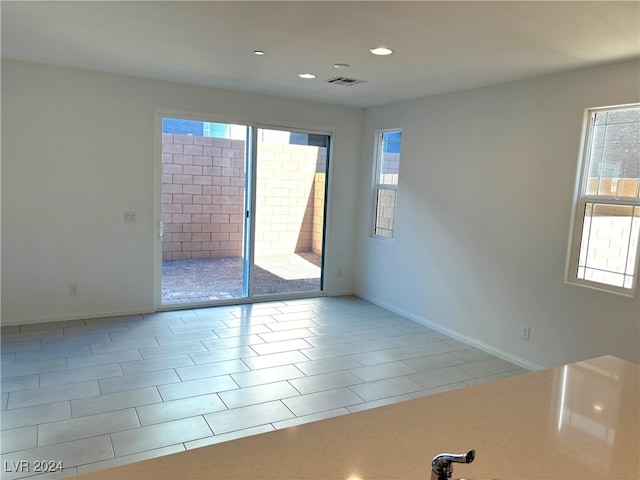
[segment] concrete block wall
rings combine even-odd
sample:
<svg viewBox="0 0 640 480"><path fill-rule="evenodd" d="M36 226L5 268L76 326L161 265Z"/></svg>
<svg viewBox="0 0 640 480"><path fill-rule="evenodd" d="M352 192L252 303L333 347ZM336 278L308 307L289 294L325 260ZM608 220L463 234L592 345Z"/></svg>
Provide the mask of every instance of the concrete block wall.
<svg viewBox="0 0 640 480"><path fill-rule="evenodd" d="M256 256L267 256L285 253L313 251L314 242L316 254L321 252L321 232L317 231L322 222L324 199L324 184L316 181L319 171L323 176L326 166L326 149L312 146L272 144L260 144L258 154L257 185L256 200L257 204L256 229Z"/></svg>
<svg viewBox="0 0 640 480"><path fill-rule="evenodd" d="M388 189L380 189L378 192L378 196L376 208L376 230L375 234L380 236L392 238L395 219L395 209L396 191Z"/></svg>
<svg viewBox="0 0 640 480"><path fill-rule="evenodd" d="M631 276L625 277L624 273L632 274L635 257L629 258L627 253L636 251L640 229L640 215L632 217L602 215L585 218L585 226L582 241L583 247L588 245L588 249L581 248L578 272L580 278L621 286L631 286Z"/></svg>
<svg viewBox="0 0 640 480"><path fill-rule="evenodd" d="M245 141L186 135L163 134L163 171L162 220L164 224L163 261L219 257L242 257L244 211L245 179L244 163ZM326 156L326 149L302 145L260 144L257 179L256 257L296 252L314 252L320 254L322 249Z"/></svg>
<svg viewBox="0 0 640 480"><path fill-rule="evenodd" d="M163 261L217 257L236 257L242 255L242 229L244 206L244 171L245 141L174 134L163 134L163 175L162 220L164 224Z"/></svg>

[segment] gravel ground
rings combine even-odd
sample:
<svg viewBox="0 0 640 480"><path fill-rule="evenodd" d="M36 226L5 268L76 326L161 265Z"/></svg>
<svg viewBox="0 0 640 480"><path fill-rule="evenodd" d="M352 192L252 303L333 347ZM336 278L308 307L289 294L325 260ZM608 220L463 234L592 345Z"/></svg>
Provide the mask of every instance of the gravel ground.
<svg viewBox="0 0 640 480"><path fill-rule="evenodd" d="M242 283L243 261L237 257L185 260L163 262L162 271L162 304L172 304L237 298L242 296ZM311 291L320 291L320 257L312 253L299 253L257 258L254 273L254 295Z"/></svg>

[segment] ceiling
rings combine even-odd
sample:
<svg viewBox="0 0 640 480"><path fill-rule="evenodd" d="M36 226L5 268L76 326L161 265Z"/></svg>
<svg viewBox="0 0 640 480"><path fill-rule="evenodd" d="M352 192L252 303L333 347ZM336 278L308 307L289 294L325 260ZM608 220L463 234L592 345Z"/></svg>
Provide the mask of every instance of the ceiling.
<svg viewBox="0 0 640 480"><path fill-rule="evenodd" d="M158 79L361 107L365 107L504 82L555 72L640 57L640 2L554 2L364 1L226 2L208 1L30 2L1 1L2 57ZM346 87L328 84L323 80L337 76L346 76L367 82ZM368 50L378 46L390 47L395 53L385 57L373 56ZM307 72L317 75L317 79L303 80L297 74ZM335 63L347 63L351 67L337 70ZM265 56L255 56L253 50L264 50Z"/></svg>

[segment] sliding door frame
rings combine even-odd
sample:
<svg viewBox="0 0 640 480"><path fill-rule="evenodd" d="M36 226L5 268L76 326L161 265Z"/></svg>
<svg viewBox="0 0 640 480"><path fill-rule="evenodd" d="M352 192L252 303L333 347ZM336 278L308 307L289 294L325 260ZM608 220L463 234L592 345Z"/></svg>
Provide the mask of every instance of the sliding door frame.
<svg viewBox="0 0 640 480"><path fill-rule="evenodd" d="M335 128L310 125L259 121L234 117L171 109L157 109L154 116L153 215L153 301L154 311L164 311L251 303L326 296L327 288L325 270L327 254L330 250L329 246L331 217L331 192L334 152ZM162 239L159 234L162 217L162 118L172 118L247 126L247 137L245 158L249 158L246 164L245 199L243 253L244 261L243 270L246 280L243 284L243 297L205 302L163 305L161 296L162 268ZM256 195L257 147L258 133L259 129L287 131L329 136L326 173L321 264L320 291L301 292L255 296L252 292L255 262Z"/></svg>

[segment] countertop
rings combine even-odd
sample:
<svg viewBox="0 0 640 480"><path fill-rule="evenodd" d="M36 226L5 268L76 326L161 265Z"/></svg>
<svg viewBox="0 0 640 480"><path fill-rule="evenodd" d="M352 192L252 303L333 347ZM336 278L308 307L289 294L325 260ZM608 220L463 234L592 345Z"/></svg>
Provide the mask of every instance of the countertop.
<svg viewBox="0 0 640 480"><path fill-rule="evenodd" d="M479 385L201 448L76 477L83 480L116 479L326 479L355 480L378 479L430 479L432 457L442 452L462 453L472 448L477 451L474 463L454 466L453 478L492 479L581 479L640 479L640 366L611 356L606 356Z"/></svg>

